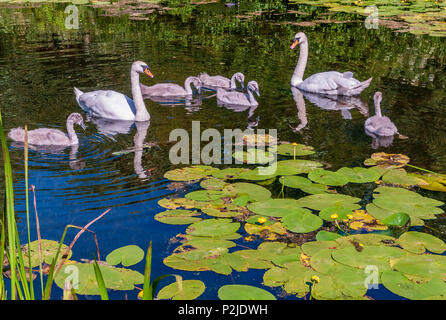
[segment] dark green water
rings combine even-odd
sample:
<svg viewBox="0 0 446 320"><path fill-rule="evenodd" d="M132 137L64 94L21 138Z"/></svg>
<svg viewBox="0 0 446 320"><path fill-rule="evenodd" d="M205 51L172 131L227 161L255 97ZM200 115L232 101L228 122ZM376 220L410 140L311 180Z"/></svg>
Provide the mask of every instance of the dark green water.
<svg viewBox="0 0 446 320"><path fill-rule="evenodd" d="M226 8L223 3L178 8L163 14L155 12L144 15L145 20L131 20L127 13L110 17L110 11L89 6L78 6L81 19L79 30L68 30L64 28L65 4L18 8L6 5L0 5L0 106L6 129L27 125L31 129L39 127L63 127L68 114L81 111L73 95L73 86L83 90L112 89L131 96L129 67L134 60L143 60L149 64L155 78L140 78L147 85L167 81L183 84L186 77L204 72L229 76L238 71L245 73L246 82L256 80L260 87L259 108L237 112L218 105L215 98L203 99L195 106L167 106L146 99L145 104L152 117L145 141L157 143L159 147L144 150L142 154L112 155L134 145L135 127L119 128L121 133L111 136L103 135L96 124L89 122L85 133L78 129L80 141L79 149L73 158L68 149L56 154L30 151L30 183L36 186L42 238L59 239L66 224L84 225L108 208L113 211L93 226L103 255L120 246L133 243L145 248L152 239L154 243L154 272L159 274L172 272L161 262L175 247L168 240L184 230L183 226L162 225L152 218L160 209L156 202L164 196L191 190L197 186L181 186L178 190L162 177L171 167L169 160L169 132L180 127L191 132L191 121L200 121L201 129L246 128L258 119L257 128L277 129L279 139L311 145L318 151L314 157L335 167L359 165L374 152L403 153L409 156L412 164L438 172L446 172L445 86L446 39L393 32L387 29L368 30L357 16L327 14L324 9L278 3L274 10L252 1L237 8ZM372 139L364 133L365 113L358 110L326 110L305 99L305 108L308 126L296 134L289 127L299 125L298 110L290 88L290 79L298 57L298 50L290 50L289 46L296 31L305 31L310 42L310 54L305 76L327 70L352 71L357 79L373 78L372 85L361 94L362 102L369 107L369 114L374 115L372 98L375 91L383 92L383 111L409 139L400 141L396 136L391 147L372 149ZM219 285L233 282L259 284L263 273L254 271L227 277L207 272L199 277L217 283L202 297L214 299ZM19 218L24 216L23 149L11 147ZM91 258L96 249L92 237L84 235L75 246L73 259ZM326 18L359 21L348 23L330 23L304 27L295 23ZM258 9L264 9L262 14L251 14ZM191 273L183 273L186 279L193 278ZM123 293L116 293L116 298L123 298ZM55 292L58 299L62 292Z"/></svg>

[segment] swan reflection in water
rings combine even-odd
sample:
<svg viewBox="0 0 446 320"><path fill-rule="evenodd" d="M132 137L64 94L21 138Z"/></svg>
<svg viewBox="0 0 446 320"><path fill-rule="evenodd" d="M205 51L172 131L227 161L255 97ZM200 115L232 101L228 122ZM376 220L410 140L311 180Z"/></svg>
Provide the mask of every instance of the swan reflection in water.
<svg viewBox="0 0 446 320"><path fill-rule="evenodd" d="M135 172L140 179L146 178L150 176L149 171L144 169L142 165L142 156L144 148L147 145L144 143L147 133L147 131L150 125L150 121L133 121L113 120L101 118L91 117L87 119L96 125L98 132L116 141L114 137L117 134L129 134L134 126L136 129L133 139L134 143L133 147L120 152L118 153L127 153L134 152L133 166Z"/></svg>
<svg viewBox="0 0 446 320"><path fill-rule="evenodd" d="M328 95L313 93L302 91L295 87L291 87L292 94L295 101L298 112L299 125L295 127L290 126L294 132L299 132L308 125L308 121L306 113L306 107L304 97L310 102L320 108L326 110L341 111L342 117L349 120L353 118L350 112L351 109L357 109L365 117L369 117L369 109L367 103L366 103L358 97L352 96Z"/></svg>

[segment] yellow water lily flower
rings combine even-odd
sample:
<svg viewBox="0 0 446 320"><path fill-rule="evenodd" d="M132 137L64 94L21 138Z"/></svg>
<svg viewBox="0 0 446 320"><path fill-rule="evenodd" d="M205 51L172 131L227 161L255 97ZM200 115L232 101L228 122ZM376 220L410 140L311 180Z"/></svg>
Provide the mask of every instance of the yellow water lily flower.
<svg viewBox="0 0 446 320"><path fill-rule="evenodd" d="M347 217L349 220L353 219L353 215L351 214L347 214Z"/></svg>
<svg viewBox="0 0 446 320"><path fill-rule="evenodd" d="M334 213L336 214L333 214L329 217L334 220L338 218L338 214Z"/></svg>
<svg viewBox="0 0 446 320"><path fill-rule="evenodd" d="M142 299L143 297L143 293L144 295L143 290L142 290L138 293L138 297L137 295L138 299Z"/></svg>
<svg viewBox="0 0 446 320"><path fill-rule="evenodd" d="M320 281L320 278L318 276L314 275L311 277L311 281L317 283L321 282Z"/></svg>
<svg viewBox="0 0 446 320"><path fill-rule="evenodd" d="M359 242L359 246L364 247L364 244L360 243Z"/></svg>
<svg viewBox="0 0 446 320"><path fill-rule="evenodd" d="M261 224L263 224L268 220L264 217L260 217L256 220Z"/></svg>

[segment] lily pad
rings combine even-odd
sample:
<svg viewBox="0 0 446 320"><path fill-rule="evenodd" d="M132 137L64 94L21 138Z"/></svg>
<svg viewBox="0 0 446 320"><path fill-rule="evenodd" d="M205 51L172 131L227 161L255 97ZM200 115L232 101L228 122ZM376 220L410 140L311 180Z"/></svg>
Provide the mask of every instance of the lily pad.
<svg viewBox="0 0 446 320"><path fill-rule="evenodd" d="M408 175L406 171L402 168L398 169L396 169L388 170L384 175L382 178L383 182L391 184L402 185L406 186L423 185L427 185L428 183L422 179L421 179L417 177Z"/></svg>
<svg viewBox="0 0 446 320"><path fill-rule="evenodd" d="M401 247L410 252L418 254L422 254L427 250L434 253L441 254L446 250L446 245L444 241L432 235L425 233L414 231L409 231L400 236L398 243Z"/></svg>
<svg viewBox="0 0 446 320"><path fill-rule="evenodd" d="M342 237L342 235L336 233L330 232L323 230L322 230L317 233L316 238L317 241L332 241Z"/></svg>
<svg viewBox="0 0 446 320"><path fill-rule="evenodd" d="M307 233L319 229L323 224L323 220L316 215L303 211L299 212L291 212L283 216L281 220L284 227L293 232L298 233Z"/></svg>
<svg viewBox="0 0 446 320"><path fill-rule="evenodd" d="M284 185L288 187L295 188L299 189L305 192L310 194L314 194L327 193L329 190L327 186L323 184L319 184L311 182L310 180L304 177L298 176L284 176L280 178L280 182Z"/></svg>
<svg viewBox="0 0 446 320"><path fill-rule="evenodd" d="M240 238L240 236L237 232L240 227L240 223L236 222L232 222L232 220L228 219L207 219L194 223L187 228L186 233L190 235L203 237L216 238L231 240Z"/></svg>
<svg viewBox="0 0 446 320"><path fill-rule="evenodd" d="M136 264L141 261L144 257L144 251L139 247L135 245L127 245L114 250L108 254L106 258L106 262L111 265L116 265L120 263L125 267L130 266Z"/></svg>
<svg viewBox="0 0 446 320"><path fill-rule="evenodd" d="M248 209L253 212L260 215L266 216L281 217L292 212L295 213L309 213L310 211L306 209L302 208L298 205L298 201L294 199L268 199L270 200L255 202L248 205Z"/></svg>
<svg viewBox="0 0 446 320"><path fill-rule="evenodd" d="M348 178L349 182L354 183L363 183L374 182L374 181L379 179L381 175L377 171L370 168L366 168L358 167L350 168L344 167L337 170L337 173L339 173Z"/></svg>
<svg viewBox="0 0 446 320"><path fill-rule="evenodd" d="M164 287L159 291L157 295L157 299L185 300L193 300L199 297L204 291L206 287L202 281L198 280L182 280L181 283L181 291L179 290L177 281Z"/></svg>
<svg viewBox="0 0 446 320"><path fill-rule="evenodd" d="M56 257L57 251L59 246L59 242L45 239L41 239L41 247L42 263L44 262L51 265L53 259ZM38 267L40 263L39 252L39 241L37 240L30 243L31 261L31 268ZM28 250L28 244L26 244L22 246L23 248L23 260L25 261L25 265L28 266L28 261L29 257ZM68 247L67 245L62 244L58 259L59 261L65 253ZM72 255L71 249L66 258L69 259Z"/></svg>
<svg viewBox="0 0 446 320"><path fill-rule="evenodd" d="M219 299L224 300L277 300L272 294L267 291L263 289L247 285L225 285L218 290L218 295Z"/></svg>
<svg viewBox="0 0 446 320"><path fill-rule="evenodd" d="M301 144L295 144L297 143L293 144L281 144L277 146L277 154L281 155L290 156L301 156L308 155L316 153L315 152L313 147Z"/></svg>
<svg viewBox="0 0 446 320"><path fill-rule="evenodd" d="M268 200L271 196L271 192L267 189L263 187L256 184L250 183L241 182L227 185L223 188L223 192L238 195L238 196L242 195L246 195L253 201L261 201Z"/></svg>
<svg viewBox="0 0 446 320"><path fill-rule="evenodd" d="M428 190L435 191L446 192L446 175L434 174L420 174L410 173L407 175L414 177L419 178L425 181L426 181L427 185L420 185L421 188Z"/></svg>
<svg viewBox="0 0 446 320"><path fill-rule="evenodd" d="M318 183L333 186L342 186L348 183L349 179L344 175L338 172L335 172L322 169L316 169L309 172L308 177L311 180Z"/></svg>
<svg viewBox="0 0 446 320"><path fill-rule="evenodd" d="M382 273L381 278L383 284L387 289L396 294L409 299L416 300L421 300L428 299L426 300L437 299L446 300L446 284L443 280L439 279L433 279L428 282L424 283L415 283L411 281L401 273L397 271L386 271Z"/></svg>
<svg viewBox="0 0 446 320"><path fill-rule="evenodd" d="M329 207L322 209L319 213L319 217L327 221L343 220L348 219L347 216L352 214L352 210L349 209L342 206L332 206L334 207Z"/></svg>
<svg viewBox="0 0 446 320"><path fill-rule="evenodd" d="M59 287L63 289L66 280L79 280L72 283L76 293L82 295L99 295L100 293L93 266L93 264L87 263L65 263L55 277L55 282ZM144 280L144 276L140 273L136 271L124 268L119 268L107 266L99 264L99 268L101 272L105 285L108 289L117 290L133 290L135 285L142 284Z"/></svg>
<svg viewBox="0 0 446 320"><path fill-rule="evenodd" d="M210 166L190 166L192 167L187 167L179 169L176 169L168 171L164 174L164 177L172 181L191 181L201 179L219 170Z"/></svg>
<svg viewBox="0 0 446 320"><path fill-rule="evenodd" d="M305 207L316 210L322 210L326 208L338 206L339 207L343 207L348 209L353 210L360 208L360 205L357 204L361 199L341 194L318 194L314 195L310 195L297 200L296 205L301 207Z"/></svg>
<svg viewBox="0 0 446 320"><path fill-rule="evenodd" d="M264 164L269 163L275 160L275 156L271 153L264 150L265 149L248 148L247 151L237 151L233 153L233 157L237 160L243 163L254 164Z"/></svg>
<svg viewBox="0 0 446 320"><path fill-rule="evenodd" d="M185 210L179 209L174 210L169 210L161 212L155 215L154 219L162 223L169 224L178 225L189 224L200 221L202 219L195 216L201 215L197 211Z"/></svg>

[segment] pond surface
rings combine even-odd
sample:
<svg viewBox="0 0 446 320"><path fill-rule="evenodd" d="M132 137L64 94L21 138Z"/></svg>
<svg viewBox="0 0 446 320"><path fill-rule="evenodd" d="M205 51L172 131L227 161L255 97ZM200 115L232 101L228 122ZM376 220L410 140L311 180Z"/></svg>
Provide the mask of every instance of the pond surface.
<svg viewBox="0 0 446 320"><path fill-rule="evenodd" d="M153 274L159 275L174 272L161 262L177 245L169 241L186 227L163 224L152 219L155 214L164 210L156 203L163 197L176 194L181 195L198 188L198 184L174 184L163 178L163 174L174 167L169 162L169 132L180 127L191 133L191 121L200 121L201 130L214 127L218 130L240 128L277 129L279 140L301 143L316 147L314 158L329 164L335 169L345 166L359 166L375 151L409 155L412 164L438 172L446 172L446 113L444 107L446 103L446 39L393 32L384 28L366 29L360 16L327 13L325 9L296 5L281 5L276 11L256 3L233 8L216 3L137 15L140 19L98 7L78 5L81 21L79 30L67 30L64 26L64 5L44 5L20 8L9 5L0 5L0 106L6 130L27 124L29 129L40 127L63 128L68 114L81 111L74 98L73 86L85 91L112 89L131 96L129 68L134 60L142 60L148 63L155 78L140 78L145 85L168 81L182 84L186 77L204 72L228 76L241 70L245 75L245 83L255 79L260 86L259 108L248 110L232 110L218 105L214 97L206 96L188 106L181 101L175 106L144 100L151 115L150 125L127 125L89 121L85 132L76 127L80 141L78 150L66 149L58 153L30 150L30 184L35 186L42 238L58 240L67 224L83 226L110 207L112 211L93 225L102 256L123 245L135 244L146 250L149 242L153 241ZM306 75L329 70L352 71L357 79L373 78L372 84L360 96L362 108L331 109L328 105L307 97L304 106L297 105L290 87L290 79L298 58L298 50L288 49L296 31L304 31L309 38L310 52ZM366 116L374 114L372 97L377 90L383 93L383 111L409 139L401 141L396 135L392 146L373 148L372 139L363 132ZM210 272L179 272L186 279L201 279L208 287L200 299L216 299L219 286L232 283L259 285L264 271L233 272L229 277ZM23 149L11 145L19 227L25 241ZM73 259L92 259L97 250L92 237L88 232L80 238L73 249ZM135 147L135 135L145 135L145 142L152 144L141 152L121 152ZM382 299L399 298L386 290L376 290L368 295ZM322 18L353 21L342 23L301 24ZM298 133L290 129L301 124L303 113L309 123ZM125 299L125 292L113 292L111 298ZM128 299L136 299L137 290L126 293ZM54 289L53 298L60 299L63 291ZM257 243L240 242L243 246L256 247ZM144 261L134 267L143 273ZM264 287L276 295L281 290ZM78 232L70 231L68 239Z"/></svg>

